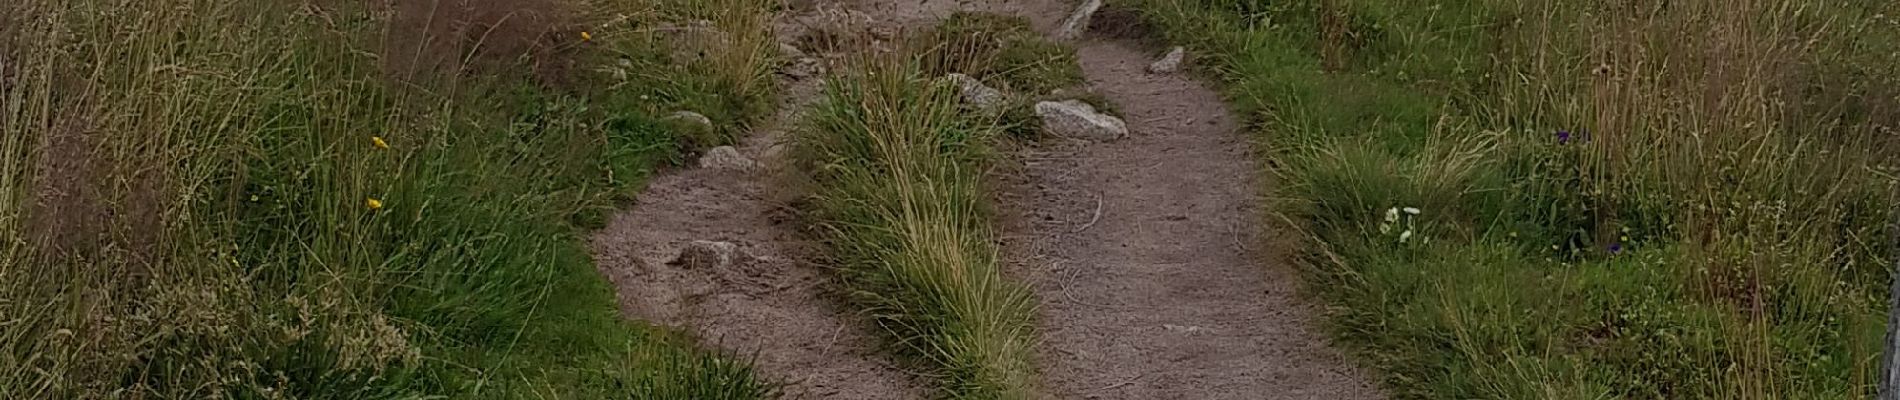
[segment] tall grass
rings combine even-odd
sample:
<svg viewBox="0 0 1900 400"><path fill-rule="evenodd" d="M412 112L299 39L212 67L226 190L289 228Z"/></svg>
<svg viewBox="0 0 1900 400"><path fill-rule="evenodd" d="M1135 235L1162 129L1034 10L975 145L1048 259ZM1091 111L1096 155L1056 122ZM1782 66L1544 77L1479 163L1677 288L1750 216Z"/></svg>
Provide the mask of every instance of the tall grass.
<svg viewBox="0 0 1900 400"><path fill-rule="evenodd" d="M1155 0L1136 4L1173 38L1205 49L1238 103L1257 115L1280 167L1277 209L1310 233L1317 250L1307 257L1316 288L1343 310L1337 318L1343 337L1356 344L1402 396L1418 398L1830 398L1869 397L1885 312L1882 299L1892 264L1893 141L1896 69L1895 5L1881 2L1802 2L1781 0L1634 2L1511 0L1426 4L1351 1L1287 3ZM1396 206L1421 208L1422 214L1385 215Z"/></svg>
<svg viewBox="0 0 1900 400"><path fill-rule="evenodd" d="M561 31L559 49L577 59L582 87L646 88L662 96L626 91L569 90L535 83L501 59L494 69L449 71L448 78L401 83L387 78L382 62L393 56L374 47L388 23L386 10L301 4L164 0L91 2L27 1L0 5L0 168L0 383L0 398L195 397L302 398L474 397L479 398L751 398L766 395L771 387L752 378L748 365L700 352L667 333L618 319L611 290L596 274L571 222L610 205L611 195L628 193L647 168L693 145L657 114L694 101L681 92L718 89L741 102L716 105L738 120L770 92L752 75L711 75L705 67L656 65L657 57L603 51L610 48L654 48L651 36L600 28L593 43ZM611 3L609 9L645 22L659 17L647 3ZM770 5L723 3L727 12L756 16ZM611 73L614 65L672 74L648 76ZM712 88L668 86L667 81L720 83Z"/></svg>
<svg viewBox="0 0 1900 400"><path fill-rule="evenodd" d="M994 118L960 108L956 85L928 74L916 60L935 58L902 52L868 57L829 82L825 101L813 111L799 141L800 160L811 172L817 187L812 207L854 298L894 334L908 354L917 356L940 376L949 398L1022 399L1034 397L1032 299L1023 286L1004 279L999 268L986 191L981 184L997 129ZM924 51L959 51L928 45Z"/></svg>

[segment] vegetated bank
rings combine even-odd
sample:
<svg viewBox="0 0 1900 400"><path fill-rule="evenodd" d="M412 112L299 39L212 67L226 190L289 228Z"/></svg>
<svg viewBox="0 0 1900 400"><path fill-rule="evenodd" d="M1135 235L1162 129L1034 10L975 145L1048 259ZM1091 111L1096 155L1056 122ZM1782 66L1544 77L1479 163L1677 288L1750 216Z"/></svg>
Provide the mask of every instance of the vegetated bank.
<svg viewBox="0 0 1900 400"><path fill-rule="evenodd" d="M1338 332L1406 398L1847 398L1872 396L1885 319L1896 171L1890 159L1900 100L1900 8L1889 2L1804 2L1783 0L1631 2L1505 0L1433 3L1340 0L1312 2L1123 1L1173 41L1193 45L1242 110L1254 116L1276 167L1275 209L1311 238L1306 259L1312 286L1336 307Z"/></svg>
<svg viewBox="0 0 1900 400"><path fill-rule="evenodd" d="M816 186L809 208L843 273L853 300L889 328L905 352L938 373L949 398L1022 399L1035 397L1033 300L1025 287L1004 277L998 265L989 194L982 181L994 157L992 146L1003 130L1004 109L986 109L963 102L957 85L942 74L962 73L1004 88L1040 90L1048 85L1067 85L1080 78L1072 51L1039 39L1022 19L961 12L946 19L938 28L906 40L903 50L862 56L832 80L800 135L798 156Z"/></svg>
<svg viewBox="0 0 1900 400"><path fill-rule="evenodd" d="M457 2L403 2L387 8L327 2L218 2L189 0L77 2L31 0L0 6L0 322L0 398L156 397L367 398L431 396L494 398L750 398L768 394L770 386L753 379L747 364L694 350L691 342L619 317L611 291L592 266L575 233L638 188L645 174L701 147L718 144L768 109L773 50L767 2L730 0ZM683 58L667 53L660 27L700 19L726 33L718 49ZM680 108L702 112L724 128L709 130L662 118Z"/></svg>

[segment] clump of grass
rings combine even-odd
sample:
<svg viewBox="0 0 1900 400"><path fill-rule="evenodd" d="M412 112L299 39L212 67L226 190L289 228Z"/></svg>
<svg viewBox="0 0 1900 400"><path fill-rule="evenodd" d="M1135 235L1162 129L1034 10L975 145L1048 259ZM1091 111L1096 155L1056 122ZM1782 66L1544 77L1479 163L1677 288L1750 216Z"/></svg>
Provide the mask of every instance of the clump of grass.
<svg viewBox="0 0 1900 400"><path fill-rule="evenodd" d="M1083 83L1083 76L1073 49L1046 39L1032 29L1026 18L986 13L959 12L946 17L933 29L917 38L919 42L937 49L925 54L922 63L925 72L935 75L962 72L1005 90L1040 95Z"/></svg>
<svg viewBox="0 0 1900 400"><path fill-rule="evenodd" d="M1815 4L1776 0L1674 2L1668 6L1505 0L1418 7L1367 1L1287 3L1154 0L1137 5L1172 37L1205 50L1235 99L1258 117L1283 178L1277 210L1299 223L1315 241L1306 263L1323 295L1340 306L1339 327L1402 396L1421 398L1837 398L1870 396L1889 280L1894 165L1882 156L1892 151L1888 82L1896 80L1892 5ZM1389 222L1386 209L1416 207L1423 213Z"/></svg>
<svg viewBox="0 0 1900 400"><path fill-rule="evenodd" d="M0 51L0 209L0 395L2 398L157 397L325 398L448 397L501 398L701 397L756 398L770 395L771 386L751 378L750 365L693 349L661 331L620 320L610 288L596 273L570 220L637 186L651 162L676 157L678 139L654 120L673 105L534 85L529 77L499 74L422 81L415 87L386 80L374 49L385 14L366 9L169 0L93 3L31 1L1 6ZM610 36L597 31L559 46L582 53L586 68L606 69L591 53L620 40L653 41L645 36ZM738 82L741 78L702 78L704 69L686 69L668 78ZM740 117L758 106L729 103L718 109ZM760 89L733 84L704 89L749 93ZM640 87L648 84L591 77L583 81ZM751 4L731 12L766 13L769 5Z"/></svg>
<svg viewBox="0 0 1900 400"><path fill-rule="evenodd" d="M747 0L649 0L663 15L649 16L619 12L620 16L599 26L610 36L624 39L604 42L605 52L596 53L600 66L623 60L638 61L606 71L632 79L617 79L615 85L593 88L596 95L633 104L656 104L674 111L690 111L704 114L714 122L714 131L702 137L688 137L687 148L706 148L731 143L767 114L775 95L774 70L779 66L777 41L771 29L776 2ZM593 0L602 3L594 7L611 12L628 8L623 0ZM679 52L694 54L684 59L676 59Z"/></svg>
<svg viewBox="0 0 1900 400"><path fill-rule="evenodd" d="M958 12L947 17L936 27L914 38L913 47L922 49L922 66L927 74L938 75L958 73L967 75L1012 94L1008 104L998 107L1001 130L1016 138L1032 138L1040 133L1040 118L1035 115L1033 105L1040 100L1067 100L1075 97L1060 91L1082 85L1084 77L1073 48L1046 39L1032 29L1026 18L974 12ZM1109 113L1114 114L1113 105L1093 93L1082 93L1082 99Z"/></svg>
<svg viewBox="0 0 1900 400"><path fill-rule="evenodd" d="M1033 300L1023 287L1002 277L981 175L991 154L988 147L996 132L993 122L962 110L955 86L929 75L916 63L893 58L868 61L830 82L825 102L814 110L799 138L800 159L812 173L817 188L811 205L856 300L893 332L904 349L938 369L949 398L1031 398L1034 378L1032 316Z"/></svg>

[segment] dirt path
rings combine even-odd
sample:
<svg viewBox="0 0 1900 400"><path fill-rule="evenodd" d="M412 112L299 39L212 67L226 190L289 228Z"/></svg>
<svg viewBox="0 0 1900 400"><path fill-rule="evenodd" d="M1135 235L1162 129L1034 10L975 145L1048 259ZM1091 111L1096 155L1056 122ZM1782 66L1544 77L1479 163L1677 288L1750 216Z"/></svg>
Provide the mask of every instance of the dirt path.
<svg viewBox="0 0 1900 400"><path fill-rule="evenodd" d="M597 266L617 287L623 310L636 318L694 333L710 346L735 354L756 355L758 370L765 378L788 384L784 394L795 399L919 399L929 397L929 380L909 374L894 364L875 325L842 301L834 272L814 263L823 249L801 232L789 204L799 194L786 188L784 150L801 113L821 98L822 77L783 78L784 95L777 115L740 141L738 152L759 162L754 169L691 168L667 173L653 179L630 208L616 215L606 228L595 233L591 241ZM791 15L782 15L775 28L781 43L796 45L805 31L829 28L874 37L928 24L959 9L958 0L794 1ZM678 262L696 240L733 244L732 262ZM829 54L834 61L845 55Z"/></svg>
<svg viewBox="0 0 1900 400"><path fill-rule="evenodd" d="M811 262L822 248L803 237L768 173L695 169L661 176L650 183L636 205L618 215L592 239L597 265L619 289L623 309L640 319L693 332L708 345L741 355L755 355L759 373L770 380L787 383L787 398L825 398L901 399L924 398L923 382L901 371L880 348L875 326L849 309L834 292L833 273ZM673 262L690 243L699 240L728 242L737 246L734 263L725 266L687 265ZM769 143L740 148L746 154L761 154Z"/></svg>
<svg viewBox="0 0 1900 400"><path fill-rule="evenodd" d="M926 399L927 382L895 366L871 320L853 312L836 291L835 273L813 262L823 249L803 235L788 203L798 194L785 188L783 150L800 114L821 96L822 77L783 78L784 96L778 114L736 145L738 152L759 162L755 169L694 168L669 172L652 180L632 207L616 215L606 228L593 234L592 245L598 267L617 286L623 310L637 318L694 333L707 345L735 354L756 356L757 371L766 379L786 384L783 394L792 399ZM694 241L727 242L735 246L732 262L676 262ZM803 23L788 17L779 22L780 42L793 43Z"/></svg>
<svg viewBox="0 0 1900 400"><path fill-rule="evenodd" d="M1090 88L1114 103L1132 130L1129 138L1107 143L1079 143L1054 140L1016 152L1021 170L1004 184L1002 206L1013 220L1005 222L1005 256L1014 271L1022 271L1041 299L1040 322L1045 389L1054 397L1068 399L1375 399L1382 395L1332 350L1308 322L1315 312L1297 297L1298 279L1268 247L1262 230L1260 166L1245 133L1216 93L1182 74L1156 75L1143 71L1154 56L1129 42L1086 39L1076 45Z"/></svg>
<svg viewBox="0 0 1900 400"><path fill-rule="evenodd" d="M1185 76L1145 74L1150 55L1123 41L1084 40L1076 45L1091 88L1115 104L1133 131L1129 138L1109 143L1050 142L1017 150L1018 169L1001 188L1006 262L1036 289L1041 302L1044 386L1050 398L1179 399L1369 399L1381 396L1331 350L1307 322L1314 311L1296 298L1297 280L1266 248L1260 227L1260 169L1236 121L1213 91ZM624 309L640 319L684 329L727 351L756 355L761 374L787 384L790 398L905 399L926 397L928 382L899 370L881 350L878 329L839 300L831 271L809 262L822 249L801 235L786 204L790 197L776 176L785 128L818 96L818 79L791 80L782 113L745 140L739 152L760 158L764 168L748 171L689 168L656 178L631 209L624 211L592 238L598 266L618 286ZM1028 16L1038 29L1049 30L1067 15L1071 3L1055 0L846 0L793 3L802 13L841 7L857 10L882 27L920 27L960 9ZM673 261L696 240L731 242L739 250L734 262L717 268ZM791 44L803 26L782 22L780 39Z"/></svg>

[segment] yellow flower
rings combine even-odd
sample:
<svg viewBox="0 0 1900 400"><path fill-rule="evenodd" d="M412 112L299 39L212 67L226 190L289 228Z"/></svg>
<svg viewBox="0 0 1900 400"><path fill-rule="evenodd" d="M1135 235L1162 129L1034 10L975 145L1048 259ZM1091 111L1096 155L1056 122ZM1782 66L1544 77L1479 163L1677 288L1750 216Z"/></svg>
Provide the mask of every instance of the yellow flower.
<svg viewBox="0 0 1900 400"><path fill-rule="evenodd" d="M381 149L389 149L390 147L388 143L382 138L378 136L372 136L371 139L374 146Z"/></svg>
<svg viewBox="0 0 1900 400"><path fill-rule="evenodd" d="M383 203L379 200L374 198L368 198L366 202L367 208L371 210L378 210L383 207Z"/></svg>
<svg viewBox="0 0 1900 400"><path fill-rule="evenodd" d="M590 32L584 31L580 31L580 35L583 41L590 41L593 37Z"/></svg>

